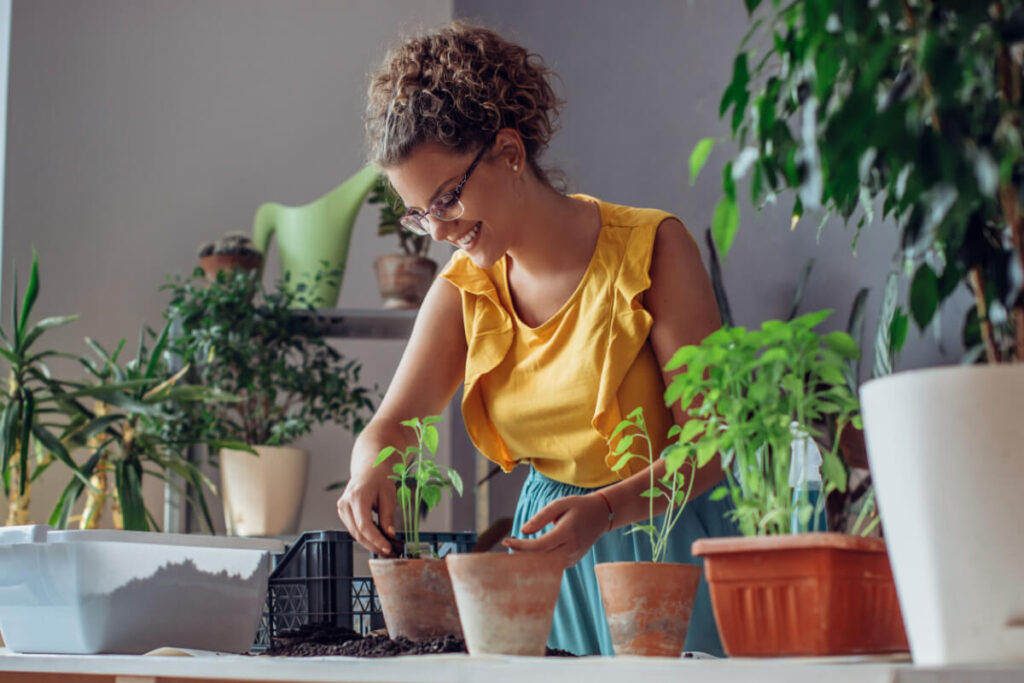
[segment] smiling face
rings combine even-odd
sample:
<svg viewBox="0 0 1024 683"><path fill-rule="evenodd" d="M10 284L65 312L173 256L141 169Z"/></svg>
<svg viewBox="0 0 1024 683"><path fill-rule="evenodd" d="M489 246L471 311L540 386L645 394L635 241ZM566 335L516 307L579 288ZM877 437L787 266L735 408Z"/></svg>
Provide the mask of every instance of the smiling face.
<svg viewBox="0 0 1024 683"><path fill-rule="evenodd" d="M463 215L452 221L442 221L432 216L422 219L433 240L448 242L465 251L478 267L489 267L501 258L510 246L508 226L513 222L515 213L511 181L515 177L510 165L497 150L501 148L500 139L486 151L462 188L460 199L464 208ZM417 147L402 163L384 170L390 182L408 208L417 212L425 212L438 197L453 191L463 178L480 149L473 149L463 153L453 153L447 148L436 143L425 143Z"/></svg>

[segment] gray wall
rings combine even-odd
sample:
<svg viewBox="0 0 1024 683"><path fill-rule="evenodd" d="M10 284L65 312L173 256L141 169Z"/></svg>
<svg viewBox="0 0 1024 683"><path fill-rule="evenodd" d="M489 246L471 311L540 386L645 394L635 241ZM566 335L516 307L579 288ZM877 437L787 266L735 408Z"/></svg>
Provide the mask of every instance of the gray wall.
<svg viewBox="0 0 1024 683"><path fill-rule="evenodd" d="M566 101L560 131L546 159L566 172L572 189L618 203L662 208L676 213L701 242L721 192L721 169L733 147L719 143L695 186L689 186L688 157L696 141L707 136L729 137L728 123L718 121L719 96L730 79L733 58L749 23L741 0L559 0L519 0L516 4L494 0L454 0L455 16L487 24L542 56L561 78L561 92ZM792 197L756 215L749 205L741 205L741 228L725 266L725 279L737 324L757 327L763 320L786 315L798 275L808 258L815 258L815 268L801 310L835 309L830 326L844 329L854 295L861 286L870 287L865 340L870 348L882 289L896 243L893 225L877 224L866 226L855 254L850 249L855 226L829 225L817 241L817 219L806 217L792 233L789 229ZM960 352L959 333L966 297L961 297L943 314L947 355L941 354L930 335L923 339L913 328L898 367L905 369L957 361ZM509 509L514 499L513 486L496 493L493 509ZM870 357L861 367L864 378L870 369Z"/></svg>
<svg viewBox="0 0 1024 683"><path fill-rule="evenodd" d="M46 336L58 347L84 352L83 336L91 336L112 347L122 336L134 343L143 320L157 327L166 298L157 290L167 274L192 271L198 245L231 230L249 231L256 206L267 200L299 205L316 198L359 169L363 159L362 115L367 73L402 29L445 22L451 15L451 0L288 0L15 0L13 8L7 159L4 310L7 316L12 262L17 261L23 282L34 245L40 252L42 287L37 309L39 316L80 312L80 321ZM322 493L325 484L345 477L352 437L340 429L324 429L298 444L314 452L301 528L338 528L333 493ZM373 211L364 209L357 223L340 302L341 307L378 308L380 303L372 268L375 256L397 250L397 241L377 238ZM363 362L366 381L385 389L402 350L403 342L347 341L339 348ZM34 492L32 512L36 521L44 520L65 478L54 470ZM162 516L162 490L158 484L147 493L159 520ZM431 524L451 528L444 511ZM269 276L275 274L276 252L272 250Z"/></svg>

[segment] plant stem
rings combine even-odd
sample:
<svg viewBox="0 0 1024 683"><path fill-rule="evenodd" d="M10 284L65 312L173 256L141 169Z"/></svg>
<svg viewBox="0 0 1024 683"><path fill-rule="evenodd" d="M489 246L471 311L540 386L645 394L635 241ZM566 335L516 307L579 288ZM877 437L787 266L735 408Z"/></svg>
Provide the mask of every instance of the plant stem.
<svg viewBox="0 0 1024 683"><path fill-rule="evenodd" d="M987 361L991 364L999 363L1002 359L995 341L992 326L988 316L984 280L980 266L974 266L968 274L975 297L975 305L977 310L981 334L985 346Z"/></svg>

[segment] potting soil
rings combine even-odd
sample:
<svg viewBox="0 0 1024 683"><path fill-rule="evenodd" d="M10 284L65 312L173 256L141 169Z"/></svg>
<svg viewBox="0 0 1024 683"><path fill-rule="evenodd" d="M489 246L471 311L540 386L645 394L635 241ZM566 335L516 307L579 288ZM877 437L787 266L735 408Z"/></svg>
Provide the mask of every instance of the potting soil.
<svg viewBox="0 0 1024 683"><path fill-rule="evenodd" d="M299 630L291 632L276 641L266 654L270 656L309 657L336 656L365 657L386 657L467 652L464 639L451 635L419 641L412 641L404 637L392 639L385 635L369 635L364 638L350 628L308 625ZM575 657L575 654L562 650L547 648L546 656Z"/></svg>

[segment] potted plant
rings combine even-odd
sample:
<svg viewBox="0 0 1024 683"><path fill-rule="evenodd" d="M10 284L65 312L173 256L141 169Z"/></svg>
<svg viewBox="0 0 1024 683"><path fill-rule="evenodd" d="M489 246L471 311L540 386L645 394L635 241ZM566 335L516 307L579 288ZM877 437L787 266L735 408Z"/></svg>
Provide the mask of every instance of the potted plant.
<svg viewBox="0 0 1024 683"><path fill-rule="evenodd" d="M263 260L263 254L255 246L250 238L242 232L231 232L215 242L203 244L198 252L200 265L208 280L215 281L218 273L222 270L232 271L236 269L247 271L260 271Z"/></svg>
<svg viewBox="0 0 1024 683"><path fill-rule="evenodd" d="M194 498L183 493L201 512L207 528L212 534L213 526L203 488L216 493L216 489L195 463L184 457L184 449L202 443L204 436L193 423L181 418L189 404L233 400L209 387L182 384L182 380L189 370L188 365L172 375L165 355L170 327L168 323L159 334L147 327L141 332L137 357L121 365L120 357L126 343L123 339L111 354L93 339L85 339L98 358L80 357L80 361L96 383L65 395L61 402L73 416L59 438L70 447L87 450L88 459L80 468L92 486L85 487L82 479L73 477L58 500L48 522L60 530L77 519L80 529L97 529L105 507L110 503L114 528L140 531L159 530L154 516L146 507L143 495L143 483L147 474L177 486L171 475L177 475L195 491ZM86 501L82 513L76 517L70 513L84 492ZM85 395L95 400L93 407L88 408L77 400ZM215 443L209 447L230 446L245 448L244 444ZM147 339L153 342L152 349L147 348Z"/></svg>
<svg viewBox="0 0 1024 683"><path fill-rule="evenodd" d="M176 278L164 286L172 295L164 315L181 330L168 346L193 368L195 383L238 398L234 403L191 403L183 418L193 423L206 441L246 444L247 448L220 448L221 495L228 531L240 535L278 535L295 530L305 489L309 452L288 446L320 424L333 421L355 432L361 429L372 404L366 388L359 385L360 363L346 358L328 344L321 333L321 325L306 295L305 285L291 292L282 280L268 292L254 274L241 271L219 274L215 283L204 283L198 270L188 279ZM328 277L321 271L313 280Z"/></svg>
<svg viewBox="0 0 1024 683"><path fill-rule="evenodd" d="M3 406L0 418L0 473L8 503L7 526L29 524L29 508L32 485L56 459L66 465L85 486L89 480L71 457L67 447L51 431L50 422L62 413L60 403L68 389L68 385L53 377L46 365L46 360L63 354L51 349L40 351L38 341L47 330L67 324L77 319L77 315L46 318L30 326L30 321L40 288L38 256L33 249L33 261L25 293L19 309L17 281L15 277L10 336L0 329L4 345L0 353L9 365L7 382L2 397Z"/></svg>
<svg viewBox="0 0 1024 683"><path fill-rule="evenodd" d="M369 565L390 638L404 637L417 640L461 634L458 614L447 569L443 560L431 556L430 546L421 544L419 531L420 511L433 509L440 501L444 490L449 486L462 495L462 480L455 470L439 466L435 460L439 438L436 425L441 419L440 415L406 420L401 423L415 432L417 443L401 449L391 446L381 449L374 466L391 464L392 470L390 477L396 483L404 530L404 543L396 543L399 557L370 559Z"/></svg>
<svg viewBox="0 0 1024 683"><path fill-rule="evenodd" d="M393 190L385 175L381 174L367 199L368 203L380 205L378 232L380 236L397 235L402 253L382 255L374 263L384 309L417 309L433 280L437 267L437 263L427 257L431 240L429 235L417 235L404 228L399 221L406 211L403 202Z"/></svg>
<svg viewBox="0 0 1024 683"><path fill-rule="evenodd" d="M705 557L705 570L724 649L732 656L829 655L900 651L907 647L883 540L824 532L811 532L823 510L825 498L833 489L845 490L847 473L838 453L840 438L821 457L822 496L815 496L803 482L814 480L814 462L803 454L820 432L815 426L831 415L840 435L846 426L859 424L856 399L842 374L848 360L860 353L851 337L842 331L821 335L814 330L830 313L822 310L787 321L766 321L758 331L729 326L712 333L701 344L682 347L666 367L678 371L665 393L668 404L679 402L689 416L676 446L691 454L700 468L720 453L726 482L711 495L730 498L734 509L730 512L743 536L738 538L703 539L694 543L692 554Z"/></svg>
<svg viewBox="0 0 1024 683"><path fill-rule="evenodd" d="M660 455L666 462L666 473L656 480L652 441L644 419L642 408L636 408L618 425L610 437L615 443L613 454L619 456L612 470L619 471L635 458L648 463L649 487L641 494L649 500L649 515L645 524L635 524L629 533L644 533L650 538L651 562L614 562L597 564L595 568L613 647L616 655L633 655L679 657L683 651L691 614L702 572L698 565L664 562L671 531L683 512L691 492L694 452L683 443L695 428L674 426L669 430L669 438L678 437L680 442L670 444ZM667 506L659 521L655 513L655 500L665 497ZM641 454L630 452L639 443Z"/></svg>
<svg viewBox="0 0 1024 683"><path fill-rule="evenodd" d="M906 310L921 329L936 323L940 306L963 286L974 300L962 324L968 364L983 358L986 364L898 373L863 385L862 398L872 475L915 661L932 665L1020 658L1019 618L1024 602L1006 602L1019 593L1017 568L1024 559L1018 520L1024 516L1024 500L1010 483L1024 480L1024 459L1014 456L1022 436L1013 409L1024 401L1024 277L1024 222L1020 194L1024 156L1022 74L1024 9L1020 2L936 3L917 0L866 3L844 0L825 12L812 0L800 0L760 12L737 56L719 111L731 115L733 136L743 147L722 173L725 196L715 214L715 238L726 251L738 228L737 180L748 174L755 205L788 189L795 193L794 218L806 212L837 213L861 226L876 220L875 210L896 225L900 241L894 270L910 274ZM908 316L902 306L882 332L905 337ZM693 152L690 169L698 172L714 142L705 139ZM752 13L762 3L746 1Z"/></svg>

